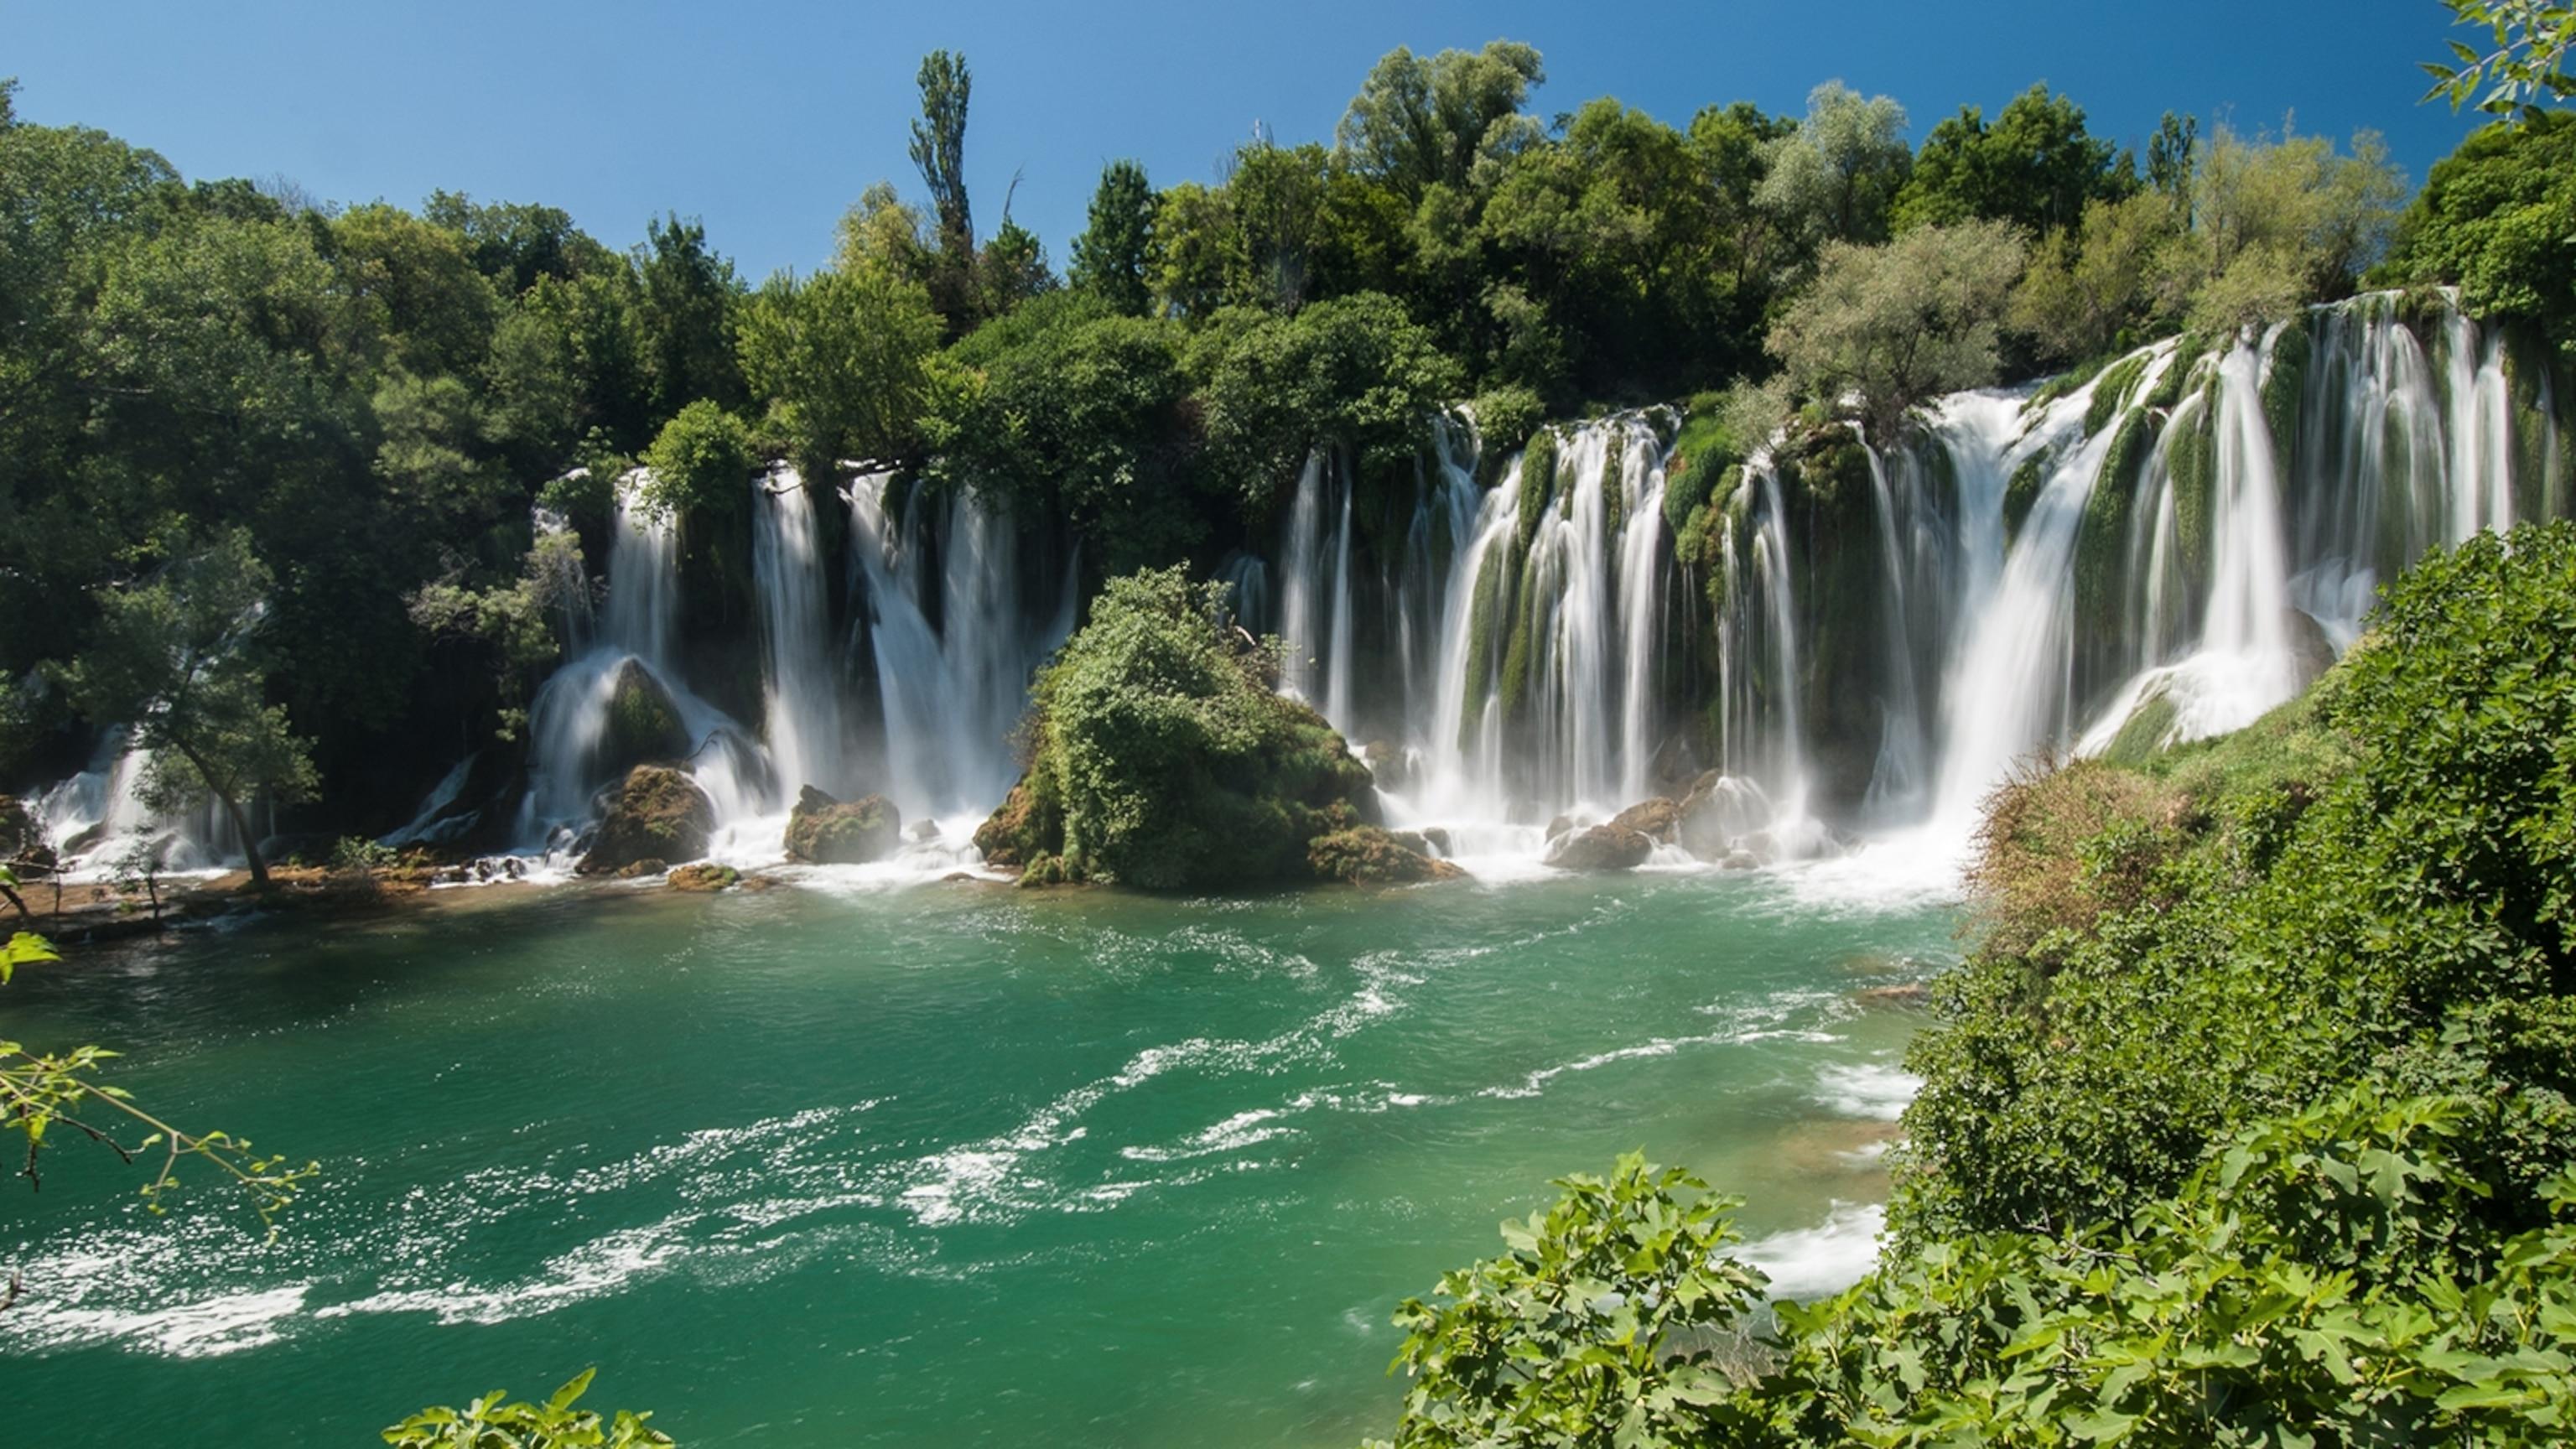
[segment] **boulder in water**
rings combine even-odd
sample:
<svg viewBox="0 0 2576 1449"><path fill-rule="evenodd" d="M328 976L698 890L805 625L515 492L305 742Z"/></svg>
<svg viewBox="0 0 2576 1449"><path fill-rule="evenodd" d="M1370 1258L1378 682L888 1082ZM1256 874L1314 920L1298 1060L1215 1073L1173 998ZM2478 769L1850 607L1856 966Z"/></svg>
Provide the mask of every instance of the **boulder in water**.
<svg viewBox="0 0 2576 1449"><path fill-rule="evenodd" d="M718 892L742 883L743 878L735 867L711 862L678 866L668 872L667 882L673 889L685 892Z"/></svg>
<svg viewBox="0 0 2576 1449"><path fill-rule="evenodd" d="M1711 771L1701 775L1679 807L1673 840L1700 860L1723 860L1743 842L1767 825L1772 810L1766 796L1749 781Z"/></svg>
<svg viewBox="0 0 2576 1449"><path fill-rule="evenodd" d="M1640 830L1614 823L1596 826L1564 836L1551 847L1545 858L1545 864L1559 869L1578 872L1605 872L1635 869L1651 856L1654 842Z"/></svg>
<svg viewBox="0 0 2576 1449"><path fill-rule="evenodd" d="M1614 817L1610 824L1638 831L1656 842L1669 844L1676 842L1681 812L1681 805L1669 797L1656 797L1631 806Z"/></svg>
<svg viewBox="0 0 2576 1449"><path fill-rule="evenodd" d="M715 822L712 802L688 775L669 766L641 765L632 769L621 783L579 869L583 874L607 874L645 860L690 860L703 855Z"/></svg>
<svg viewBox="0 0 2576 1449"><path fill-rule="evenodd" d="M1362 756L1379 789L1399 793L1409 789L1413 782L1410 759L1404 750L1384 740L1376 740L1363 747Z"/></svg>
<svg viewBox="0 0 2576 1449"><path fill-rule="evenodd" d="M808 785L802 788L786 829L784 847L790 859L817 864L864 864L884 858L896 850L902 832L898 808L878 794L846 803Z"/></svg>
<svg viewBox="0 0 2576 1449"><path fill-rule="evenodd" d="M625 770L640 764L678 760L689 754L693 743L680 717L678 706L669 691L640 659L629 658L620 663L612 685L599 751L602 768L612 771Z"/></svg>
<svg viewBox="0 0 2576 1449"><path fill-rule="evenodd" d="M1403 884L1461 878L1465 874L1458 866L1431 856L1425 836L1411 832L1394 832L1379 827L1362 825L1320 835L1308 844L1308 861L1318 878L1368 885Z"/></svg>

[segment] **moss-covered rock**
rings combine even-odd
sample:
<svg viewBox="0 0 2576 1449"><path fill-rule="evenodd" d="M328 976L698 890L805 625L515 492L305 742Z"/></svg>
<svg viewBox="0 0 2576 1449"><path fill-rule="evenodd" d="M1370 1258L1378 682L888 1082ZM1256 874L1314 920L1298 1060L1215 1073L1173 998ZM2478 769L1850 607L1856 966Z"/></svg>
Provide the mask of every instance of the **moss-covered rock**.
<svg viewBox="0 0 2576 1449"><path fill-rule="evenodd" d="M2044 450L2024 459L2008 480L2003 501L2003 519L2008 539L2017 539L2020 530L2047 484L2049 465Z"/></svg>
<svg viewBox="0 0 2576 1449"><path fill-rule="evenodd" d="M666 766L643 765L632 769L620 785L579 869L583 874L609 874L643 861L687 861L703 855L715 821L712 802L687 774Z"/></svg>
<svg viewBox="0 0 2576 1449"><path fill-rule="evenodd" d="M1392 832L1379 827L1361 825L1320 835L1308 844L1308 865L1318 878L1364 885L1390 885L1459 878L1465 873L1452 863L1431 856L1426 838L1413 832Z"/></svg>
<svg viewBox="0 0 2576 1449"><path fill-rule="evenodd" d="M811 786L803 787L786 829L783 848L791 859L814 864L863 864L884 858L898 848L902 821L899 810L882 796L872 795L845 803Z"/></svg>
<svg viewBox="0 0 2576 1449"><path fill-rule="evenodd" d="M677 704L668 690L638 658L623 660L613 680L601 745L601 767L608 772L626 771L639 764L672 762L686 756L694 744L680 718Z"/></svg>
<svg viewBox="0 0 2576 1449"><path fill-rule="evenodd" d="M1217 586L1195 585L1176 567L1112 580L1096 602L1090 620L1037 680L1026 734L1032 745L1030 768L1001 812L977 835L990 863L1028 865L1055 856L1068 877L1154 889L1187 889L1313 880L1308 847L1317 837L1375 821L1375 792L1367 768L1314 710L1266 688L1269 648L1246 648L1221 624Z"/></svg>
<svg viewBox="0 0 2576 1449"><path fill-rule="evenodd" d="M669 871L665 880L672 889L684 892L707 893L722 891L742 883L741 873L732 866L709 862L680 866Z"/></svg>
<svg viewBox="0 0 2576 1449"><path fill-rule="evenodd" d="M1682 809L1680 802L1667 797L1656 797L1630 806L1612 819L1611 826L1634 830L1658 842L1673 843L1677 838Z"/></svg>

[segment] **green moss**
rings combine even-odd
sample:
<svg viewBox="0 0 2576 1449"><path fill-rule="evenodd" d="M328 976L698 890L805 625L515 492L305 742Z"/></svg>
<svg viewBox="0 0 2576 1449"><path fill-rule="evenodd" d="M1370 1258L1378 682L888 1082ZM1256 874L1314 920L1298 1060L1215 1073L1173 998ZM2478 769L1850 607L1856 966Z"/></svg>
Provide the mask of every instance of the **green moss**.
<svg viewBox="0 0 2576 1449"><path fill-rule="evenodd" d="M2110 365L2099 376L2087 407L2085 432L2088 437L2097 435L2116 418L2143 377L2151 357L2146 352L2133 352Z"/></svg>
<svg viewBox="0 0 2576 1449"><path fill-rule="evenodd" d="M2211 334L2195 331L2185 333L2178 339L2173 359L2155 386L2141 401L2141 406L2168 411L2178 405L2193 382L2192 374L2209 352L2214 339Z"/></svg>
<svg viewBox="0 0 2576 1449"><path fill-rule="evenodd" d="M1617 537L1624 526L1626 501L1623 476L1626 435L1624 428L1612 427L1608 436L1603 467L1602 480L1605 514L1604 545L1615 555Z"/></svg>
<svg viewBox="0 0 2576 1449"><path fill-rule="evenodd" d="M2195 588L2207 577L2216 477L2215 396L2205 396L2204 405L2196 409L2169 445L2168 462L2174 502L2179 563Z"/></svg>
<svg viewBox="0 0 2576 1449"><path fill-rule="evenodd" d="M2313 345L2305 319L2288 324L2275 341L2260 391L2261 405L2274 447L2276 465L2285 479L2294 467L2301 409Z"/></svg>
<svg viewBox="0 0 2576 1449"><path fill-rule="evenodd" d="M2088 496L2080 522L2075 555L2076 638L2116 643L2119 655L2127 655L2126 642L2135 635L2135 622L2127 617L2129 551L2140 477L2153 448L2156 429L2148 412L2137 408L2126 413L2106 452L2096 484Z"/></svg>
<svg viewBox="0 0 2576 1449"><path fill-rule="evenodd" d="M2047 482L2047 464L2043 454L2035 453L2016 468L2007 484L2004 497L2003 514L2008 539L2017 537L2021 526L2036 503Z"/></svg>
<svg viewBox="0 0 2576 1449"><path fill-rule="evenodd" d="M1517 542L1524 550L1536 532L1541 516L1555 486L1557 458L1557 438L1552 430L1543 429L1531 437L1523 453L1518 487Z"/></svg>
<svg viewBox="0 0 2576 1449"><path fill-rule="evenodd" d="M2141 703L2123 724L2101 757L2105 763L2124 767L2141 764L2158 752L2177 718L2178 709L2169 696L2159 693Z"/></svg>
<svg viewBox="0 0 2576 1449"><path fill-rule="evenodd" d="M1526 555L1522 558L1514 600L1511 631L1504 656L1498 690L1506 724L1516 724L1522 719L1527 699L1532 655L1542 602L1534 586L1534 562Z"/></svg>

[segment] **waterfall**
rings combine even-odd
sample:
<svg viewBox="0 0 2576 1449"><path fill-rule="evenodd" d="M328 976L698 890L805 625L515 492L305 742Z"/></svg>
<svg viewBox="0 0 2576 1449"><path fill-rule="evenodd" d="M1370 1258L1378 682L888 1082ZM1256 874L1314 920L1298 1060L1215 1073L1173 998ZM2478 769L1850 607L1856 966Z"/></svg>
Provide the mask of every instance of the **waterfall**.
<svg viewBox="0 0 2576 1449"><path fill-rule="evenodd" d="M106 879L139 862L142 852L154 853L163 874L196 874L217 871L243 860L243 844L225 812L211 802L173 815L156 811L143 802L142 785L150 770L152 752L129 746L130 731L120 726L106 731L85 769L36 793L31 803L66 879Z"/></svg>
<svg viewBox="0 0 2576 1449"><path fill-rule="evenodd" d="M1663 443L1645 417L1627 415L1573 428L1556 448L1550 484L1523 504L1525 455L1480 499L1455 431L1447 431L1421 487L1393 607L1406 713L1406 754L1419 778L1398 803L1403 819L1534 824L1568 810L1615 811L1645 792L1665 713L1659 669L1666 620L1665 583L1669 562L1662 517Z"/></svg>
<svg viewBox="0 0 2576 1449"><path fill-rule="evenodd" d="M529 715L529 788L521 808L519 834L522 845L550 856L578 845L582 828L598 818L597 796L631 763L674 754L712 800L719 825L759 817L777 807L776 780L757 744L731 717L691 692L681 678L676 654L682 602L677 524L648 506L642 494L646 475L639 468L620 480L614 497L607 600L601 634L551 675L533 701ZM658 705L678 727L675 737L654 740L619 739L617 709L621 689L631 704Z"/></svg>
<svg viewBox="0 0 2576 1449"><path fill-rule="evenodd" d="M1838 766L1810 774L1833 816L1886 828L1915 811L1956 848L1991 788L2031 755L2141 748L2235 730L2293 697L2360 633L2379 584L2427 549L2510 524L2531 507L2564 508L2566 487L2545 379L2519 393L2501 336L2449 308L2417 321L2397 297L2374 294L2231 337L2157 343L2116 361L2080 387L1982 391L1940 399L1900 449L1865 450L1866 511L1842 501L1853 476L1824 438L1787 464L1753 463L1723 518L1716 628L1722 766L1780 795L1793 786L1795 749ZM1804 575L1782 566L1794 552L1815 555ZM2516 479L2517 459L2544 469L2547 478Z"/></svg>
<svg viewBox="0 0 2576 1449"><path fill-rule="evenodd" d="M858 626L874 660L886 762L884 791L910 819L965 815L978 819L1001 802L1019 773L1011 741L1025 710L1030 674L1070 635L1077 603L1070 564L1059 592L1038 611L1024 601L1018 528L1001 506L965 488L949 490L942 499L912 495L898 527L887 511L895 475L879 473L857 478L850 490L852 560L862 596Z"/></svg>
<svg viewBox="0 0 2576 1449"><path fill-rule="evenodd" d="M1772 857L1832 852L1849 831L1919 833L1955 858L1988 791L2034 754L2135 750L2238 728L2296 693L2359 635L2380 584L2426 550L2569 503L2570 481L2547 378L2522 374L2500 334L2438 303L2373 294L2234 336L2165 339L2074 383L1974 391L1927 403L1900 442L1882 446L1844 426L1784 433L1713 485L1682 569L1664 512L1665 468L1679 418L1659 409L1553 426L1513 457L1494 459L1467 411L1436 418L1409 480L1320 445L1305 458L1271 548L1236 548L1219 563L1239 624L1284 640L1284 687L1366 749L1393 824L1443 828L1467 858L1535 858L1553 818L1597 819L1645 797L1695 790L1712 835ZM996 494L868 474L848 486L847 559L827 560L813 493L783 467L753 485L750 545L760 633L762 734L755 738L685 686L678 535L639 504L640 473L620 482L602 611L566 618L572 652L533 706L526 838L569 844L607 782L609 708L621 688L665 699L687 730L688 765L731 823L779 810L799 785L878 790L951 836L1002 800L1020 768L1011 746L1032 673L1072 629L1078 572ZM848 614L833 618L833 566L846 568Z"/></svg>
<svg viewBox="0 0 2576 1449"><path fill-rule="evenodd" d="M1350 729L1352 646L1351 571L1351 491L1341 471L1321 448L1309 452L1294 494L1282 548L1280 611L1280 634L1286 649L1289 686L1319 710L1337 729Z"/></svg>
<svg viewBox="0 0 2576 1449"><path fill-rule="evenodd" d="M783 465L770 471L754 488L754 571L764 644L764 726L772 766L782 803L807 784L835 794L847 791L838 676L831 657L828 606L816 521L809 493L796 471Z"/></svg>

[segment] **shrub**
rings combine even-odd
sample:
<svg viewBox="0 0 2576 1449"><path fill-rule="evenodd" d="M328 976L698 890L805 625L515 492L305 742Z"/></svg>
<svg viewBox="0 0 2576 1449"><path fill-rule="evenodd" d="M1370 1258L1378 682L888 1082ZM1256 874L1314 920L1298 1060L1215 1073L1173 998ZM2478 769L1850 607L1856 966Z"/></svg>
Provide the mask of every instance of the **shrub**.
<svg viewBox="0 0 2576 1449"><path fill-rule="evenodd" d="M743 420L711 401L702 399L690 403L667 422L643 456L648 473L641 495L646 506L658 512L686 517L704 512L719 513L742 508L750 478L759 465Z"/></svg>

